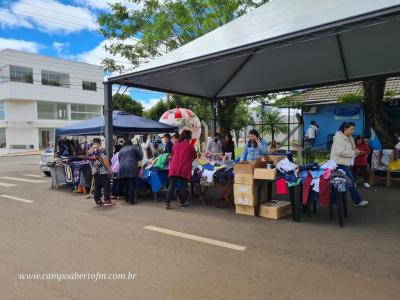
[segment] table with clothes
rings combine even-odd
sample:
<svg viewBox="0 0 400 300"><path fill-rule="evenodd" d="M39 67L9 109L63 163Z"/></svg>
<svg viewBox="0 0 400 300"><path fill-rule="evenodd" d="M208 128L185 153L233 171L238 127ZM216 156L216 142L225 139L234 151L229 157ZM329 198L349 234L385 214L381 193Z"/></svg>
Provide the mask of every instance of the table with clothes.
<svg viewBox="0 0 400 300"><path fill-rule="evenodd" d="M202 204L207 205L213 193L211 191L215 188L219 191L216 193L218 196L214 201L214 205L219 201L223 201L231 205L233 193L233 161L226 161L221 160L215 161L211 161L205 158L201 158L194 161L192 165L192 180L190 181L192 198L199 198ZM155 201L157 201L157 193L167 188L168 184L168 168L169 154L163 154L142 165L140 171L140 177L137 183L137 187L139 188L144 185L149 185ZM180 185L178 181L176 189L179 192ZM179 193L176 194L179 198Z"/></svg>
<svg viewBox="0 0 400 300"><path fill-rule="evenodd" d="M302 207L306 207L308 213L313 205L315 205L318 201L321 206L330 206L330 212L332 203L345 205L345 195L353 183L343 170L340 170L334 161L329 161L322 165L314 162L298 166L286 158L277 163L276 168L276 180L268 180L268 199L271 200L271 194L272 184L275 183L276 191L277 195L282 195L289 194L291 201L293 213L293 220L299 221ZM259 212L260 202L260 197L257 192L257 206L256 213ZM347 214L347 208L343 214ZM340 200L337 194L342 197Z"/></svg>
<svg viewBox="0 0 400 300"><path fill-rule="evenodd" d="M157 201L157 193L166 188L168 183L168 164L170 153L166 153L160 155L153 159L145 163L140 166L139 177L136 184L137 185L137 189L145 185L149 185L154 197L154 201Z"/></svg>
<svg viewBox="0 0 400 300"><path fill-rule="evenodd" d="M233 176L234 178L233 170L234 162L229 160L225 161L212 162L204 159L197 159L193 164L193 174L191 182L192 190L192 197L194 198L198 197L203 205L208 205L210 198L213 197L214 206L216 206L220 203L227 204L232 208L234 208L233 203ZM211 192L215 190L215 194Z"/></svg>
<svg viewBox="0 0 400 300"><path fill-rule="evenodd" d="M74 157L60 157L59 159L52 161L47 164L50 168L51 175L52 181L52 187L56 188L61 185L72 185L74 190L78 190L79 185L83 187L84 191L91 186L92 175L91 174L90 161L86 159L78 159Z"/></svg>

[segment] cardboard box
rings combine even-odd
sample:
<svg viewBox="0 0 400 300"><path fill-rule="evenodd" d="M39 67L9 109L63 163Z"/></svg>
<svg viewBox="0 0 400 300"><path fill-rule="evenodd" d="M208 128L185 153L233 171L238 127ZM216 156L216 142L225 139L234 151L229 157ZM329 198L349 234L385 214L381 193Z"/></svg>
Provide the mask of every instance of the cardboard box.
<svg viewBox="0 0 400 300"><path fill-rule="evenodd" d="M260 210L260 216L262 217L275 219L279 219L291 214L292 213L291 204L290 202L286 201L272 200L272 201L262 204Z"/></svg>
<svg viewBox="0 0 400 300"><path fill-rule="evenodd" d="M252 185L253 183L254 163L255 162L240 162L240 163L234 165L234 173L235 175L234 182L239 184L243 184Z"/></svg>
<svg viewBox="0 0 400 300"><path fill-rule="evenodd" d="M256 168L254 171L254 174L253 178L256 179L273 180L275 180L276 176L276 169L257 168Z"/></svg>
<svg viewBox="0 0 400 300"><path fill-rule="evenodd" d="M254 179L275 180L276 176L276 169L268 169L264 167L268 164L268 162L272 161L274 163L275 167L277 163L283 159L287 157L286 156L278 155L272 155L264 157L264 162L263 159L258 159L255 163L254 175L253 177Z"/></svg>
<svg viewBox="0 0 400 300"><path fill-rule="evenodd" d="M234 169L235 175L238 174L248 174L252 175L254 170L255 163L254 162L250 162L244 161L242 162L238 162L240 163L235 164Z"/></svg>
<svg viewBox="0 0 400 300"><path fill-rule="evenodd" d="M253 178L253 174L240 174L235 173L234 182L236 184L240 184L253 185L254 181Z"/></svg>
<svg viewBox="0 0 400 300"><path fill-rule="evenodd" d="M251 206L255 206L256 202L256 186L254 185L236 184L234 184L234 200L235 204L242 205ZM261 201L262 203L266 201L267 201L267 190L266 185L262 185L261 190Z"/></svg>
<svg viewBox="0 0 400 300"><path fill-rule="evenodd" d="M255 216L255 207L240 205L235 205L235 210L236 214L240 214L244 215Z"/></svg>

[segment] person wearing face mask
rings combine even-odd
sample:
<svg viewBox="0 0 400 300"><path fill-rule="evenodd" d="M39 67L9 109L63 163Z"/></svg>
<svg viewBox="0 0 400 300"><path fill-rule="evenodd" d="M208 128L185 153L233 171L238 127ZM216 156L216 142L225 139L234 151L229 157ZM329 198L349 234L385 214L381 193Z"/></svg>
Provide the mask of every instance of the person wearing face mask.
<svg viewBox="0 0 400 300"><path fill-rule="evenodd" d="M368 201L363 200L361 196L358 192L355 185L355 180L353 176L350 168L351 162L355 156L361 155L363 152L356 148L354 140L352 136L355 128L355 124L351 122L344 122L336 133L334 137L330 157L330 159L334 161L338 165L338 169L343 170L346 174L353 182L353 186L349 190L354 206L360 207L368 205Z"/></svg>
<svg viewBox="0 0 400 300"><path fill-rule="evenodd" d="M206 151L208 152L206 153L221 153L223 152L221 140L221 135L218 133L216 133L214 139L210 140L207 145Z"/></svg>
<svg viewBox="0 0 400 300"><path fill-rule="evenodd" d="M258 158L262 157L268 154L268 146L267 142L263 139L261 137L257 130L253 129L249 131L249 138L248 142L245 146L241 157L241 161L254 161Z"/></svg>

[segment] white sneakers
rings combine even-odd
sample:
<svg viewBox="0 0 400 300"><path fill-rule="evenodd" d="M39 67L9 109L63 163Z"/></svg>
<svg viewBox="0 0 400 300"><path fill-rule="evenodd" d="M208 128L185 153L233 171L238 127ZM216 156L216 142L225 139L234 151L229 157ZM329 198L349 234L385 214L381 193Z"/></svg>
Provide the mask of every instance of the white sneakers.
<svg viewBox="0 0 400 300"><path fill-rule="evenodd" d="M363 200L359 203L354 205L356 207L362 207L368 205L369 202L365 200Z"/></svg>
<svg viewBox="0 0 400 300"><path fill-rule="evenodd" d="M370 184L368 183L363 183L363 186L366 188L371 188Z"/></svg>

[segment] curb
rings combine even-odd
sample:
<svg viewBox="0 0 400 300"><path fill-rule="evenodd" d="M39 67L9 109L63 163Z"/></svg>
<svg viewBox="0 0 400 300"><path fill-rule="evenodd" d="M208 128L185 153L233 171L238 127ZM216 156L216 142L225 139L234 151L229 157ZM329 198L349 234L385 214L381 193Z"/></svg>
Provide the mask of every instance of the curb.
<svg viewBox="0 0 400 300"><path fill-rule="evenodd" d="M32 156L41 155L42 152L40 151L34 151L36 152L32 152L16 153L10 154L0 155L0 158L5 157L11 157L28 156Z"/></svg>

